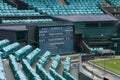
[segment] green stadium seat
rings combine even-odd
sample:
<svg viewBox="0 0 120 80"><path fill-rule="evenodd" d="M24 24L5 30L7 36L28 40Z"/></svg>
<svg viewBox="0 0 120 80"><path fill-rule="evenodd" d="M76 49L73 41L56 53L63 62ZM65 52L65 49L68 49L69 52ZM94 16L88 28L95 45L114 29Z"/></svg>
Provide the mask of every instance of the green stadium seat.
<svg viewBox="0 0 120 80"><path fill-rule="evenodd" d="M44 68L45 66L48 62L49 61L51 56L51 52L47 51L46 51L39 61L40 65L41 64Z"/></svg>
<svg viewBox="0 0 120 80"><path fill-rule="evenodd" d="M71 58L70 57L66 57L65 64L64 62L64 67L63 71L70 72L70 67L71 69L70 65L71 67Z"/></svg>
<svg viewBox="0 0 120 80"><path fill-rule="evenodd" d="M1 57L2 53L1 51L0 53L0 80L7 80L6 77L4 66L2 60L2 55Z"/></svg>
<svg viewBox="0 0 120 80"><path fill-rule="evenodd" d="M38 58L41 53L41 49L37 48L36 49L32 51L29 55L26 56L26 58L29 63L29 64L33 64L33 63L37 58L37 56Z"/></svg>
<svg viewBox="0 0 120 80"><path fill-rule="evenodd" d="M27 75L30 80L43 80L39 77L38 73L37 75L36 73L32 67L30 66L29 62L25 59L23 59L22 62L23 69L24 71Z"/></svg>
<svg viewBox="0 0 120 80"><path fill-rule="evenodd" d="M69 72L63 71L63 77L67 80L78 80L74 78Z"/></svg>
<svg viewBox="0 0 120 80"><path fill-rule="evenodd" d="M11 54L12 54L20 48L20 44L18 42L14 42L16 43L13 43L3 48L2 49L2 53L3 51L2 57L5 58L9 56Z"/></svg>
<svg viewBox="0 0 120 80"><path fill-rule="evenodd" d="M41 80L56 80L52 77L51 76L49 73L48 74L41 64L37 63L36 68L36 73L40 75L39 76L43 79Z"/></svg>
<svg viewBox="0 0 120 80"><path fill-rule="evenodd" d="M61 62L61 59L59 55L56 55L54 60L53 61L51 65L51 68L55 70L55 71L59 69L58 68Z"/></svg>
<svg viewBox="0 0 120 80"><path fill-rule="evenodd" d="M23 58L29 54L32 50L32 46L31 45L27 45L23 47L15 52L16 60L19 61L23 59L21 58Z"/></svg>
<svg viewBox="0 0 120 80"><path fill-rule="evenodd" d="M3 39L5 40L1 40L0 43L0 50L4 47L8 45L9 45L10 41L7 39Z"/></svg>
<svg viewBox="0 0 120 80"><path fill-rule="evenodd" d="M72 80L70 79L66 79L64 78L53 69L51 67L49 70L52 77L56 80Z"/></svg>
<svg viewBox="0 0 120 80"><path fill-rule="evenodd" d="M16 58L15 60L15 56L11 55L9 57L9 64L11 68L15 78L15 80L27 80L26 76L24 74L21 70L18 64L17 63Z"/></svg>

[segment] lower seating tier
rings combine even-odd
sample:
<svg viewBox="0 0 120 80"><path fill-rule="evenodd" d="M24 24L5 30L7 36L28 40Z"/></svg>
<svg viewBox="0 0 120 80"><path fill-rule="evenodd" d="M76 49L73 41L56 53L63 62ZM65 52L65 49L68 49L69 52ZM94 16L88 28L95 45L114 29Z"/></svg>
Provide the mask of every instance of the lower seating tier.
<svg viewBox="0 0 120 80"><path fill-rule="evenodd" d="M26 76L24 75L19 66L14 56L12 55L10 55L9 58L9 64L11 68L15 78L15 80L27 80Z"/></svg>
<svg viewBox="0 0 120 80"><path fill-rule="evenodd" d="M26 74L30 80L42 80L39 76L30 65L26 59L23 59L22 62L23 69Z"/></svg>
<svg viewBox="0 0 120 80"><path fill-rule="evenodd" d="M39 74L42 79L43 80L55 80L50 74L46 72L46 71L42 66L41 64L37 63L36 68L36 73Z"/></svg>
<svg viewBox="0 0 120 80"><path fill-rule="evenodd" d="M2 61L1 52L0 53L0 80L7 80L6 77L6 76L3 63Z"/></svg>

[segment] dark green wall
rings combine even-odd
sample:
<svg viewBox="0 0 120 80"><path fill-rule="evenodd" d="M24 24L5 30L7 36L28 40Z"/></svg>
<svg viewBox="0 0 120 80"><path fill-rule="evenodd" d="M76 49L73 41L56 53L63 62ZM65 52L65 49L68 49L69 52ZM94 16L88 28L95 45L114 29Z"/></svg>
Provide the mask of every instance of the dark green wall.
<svg viewBox="0 0 120 80"><path fill-rule="evenodd" d="M35 43L36 41L36 37L37 37L35 32L36 30L36 26L27 26L28 32L28 43L31 44Z"/></svg>
<svg viewBox="0 0 120 80"><path fill-rule="evenodd" d="M101 37L101 34L106 35L108 35L113 34L117 32L117 28L115 27L111 27L103 28L99 27L101 28L95 27L97 28L93 27L95 28L86 27L84 28L76 27L75 30L76 35L77 34L81 34L81 32L84 36L91 37Z"/></svg>
<svg viewBox="0 0 120 80"><path fill-rule="evenodd" d="M107 26L102 26L105 24L103 22L102 24L98 22L99 23L95 23L94 25L94 23L90 25L86 23L75 23L75 34L83 34L83 36L92 37L101 37L102 33L104 35L110 35L118 32L118 28L114 26L116 25L112 24L110 25L111 24L107 23L109 25L106 25L106 22L105 25ZM87 24L87 25L86 26L86 24Z"/></svg>

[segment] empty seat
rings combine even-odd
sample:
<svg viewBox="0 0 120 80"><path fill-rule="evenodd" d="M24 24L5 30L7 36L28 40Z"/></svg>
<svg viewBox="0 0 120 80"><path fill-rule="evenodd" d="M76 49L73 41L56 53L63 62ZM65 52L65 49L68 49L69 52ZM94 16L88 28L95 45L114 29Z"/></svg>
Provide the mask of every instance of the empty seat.
<svg viewBox="0 0 120 80"><path fill-rule="evenodd" d="M76 78L72 76L69 72L63 71L63 77L67 80L78 80Z"/></svg>
<svg viewBox="0 0 120 80"><path fill-rule="evenodd" d="M39 61L40 65L41 64L44 68L45 66L48 62L49 61L51 56L51 52L47 51L46 51Z"/></svg>
<svg viewBox="0 0 120 80"><path fill-rule="evenodd" d="M43 80L39 77L38 73L37 75L36 72L34 70L33 68L32 70L32 68L26 59L23 59L22 62L23 69L24 71L27 75L30 80Z"/></svg>
<svg viewBox="0 0 120 80"><path fill-rule="evenodd" d="M16 60L19 61L26 56L32 51L32 46L31 45L27 45L23 47L22 48L15 52Z"/></svg>
<svg viewBox="0 0 120 80"><path fill-rule="evenodd" d="M36 68L36 72L42 79L43 80L56 80L52 77L51 76L49 73L48 74L41 64L37 63Z"/></svg>
<svg viewBox="0 0 120 80"><path fill-rule="evenodd" d="M51 69L52 67L55 71L59 69L58 68L61 62L61 59L59 55L56 55L54 60L53 61L51 65Z"/></svg>
<svg viewBox="0 0 120 80"><path fill-rule="evenodd" d="M3 51L2 57L5 58L9 56L9 55L13 53L19 49L20 45L18 42L14 42L16 43L13 43L3 48L2 49L2 53Z"/></svg>
<svg viewBox="0 0 120 80"><path fill-rule="evenodd" d="M51 68L49 69L50 71L50 73L52 77L56 80L72 80L70 79L66 79L64 78L53 69Z"/></svg>
<svg viewBox="0 0 120 80"><path fill-rule="evenodd" d="M1 40L0 43L0 50L4 47L8 45L9 45L10 41L7 39L3 39L5 40Z"/></svg>
<svg viewBox="0 0 120 80"><path fill-rule="evenodd" d="M65 64L64 62L64 67L63 71L70 72L71 64L71 58L70 57L66 57Z"/></svg>
<svg viewBox="0 0 120 80"><path fill-rule="evenodd" d="M26 57L29 63L29 64L33 64L33 63L37 58L37 56L38 58L41 53L41 49L37 48L34 50L28 55Z"/></svg>

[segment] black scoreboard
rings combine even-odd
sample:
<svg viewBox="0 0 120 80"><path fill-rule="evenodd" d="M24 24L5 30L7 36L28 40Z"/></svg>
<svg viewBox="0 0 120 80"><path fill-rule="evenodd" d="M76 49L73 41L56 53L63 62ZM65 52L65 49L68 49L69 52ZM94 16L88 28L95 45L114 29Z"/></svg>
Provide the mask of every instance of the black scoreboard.
<svg viewBox="0 0 120 80"><path fill-rule="evenodd" d="M73 36L74 38L73 34L74 36L73 26L44 26L42 27L38 27L39 37L38 36L39 42L39 48L43 51L51 51L52 54L61 54L72 53L74 52L73 39L74 39Z"/></svg>

